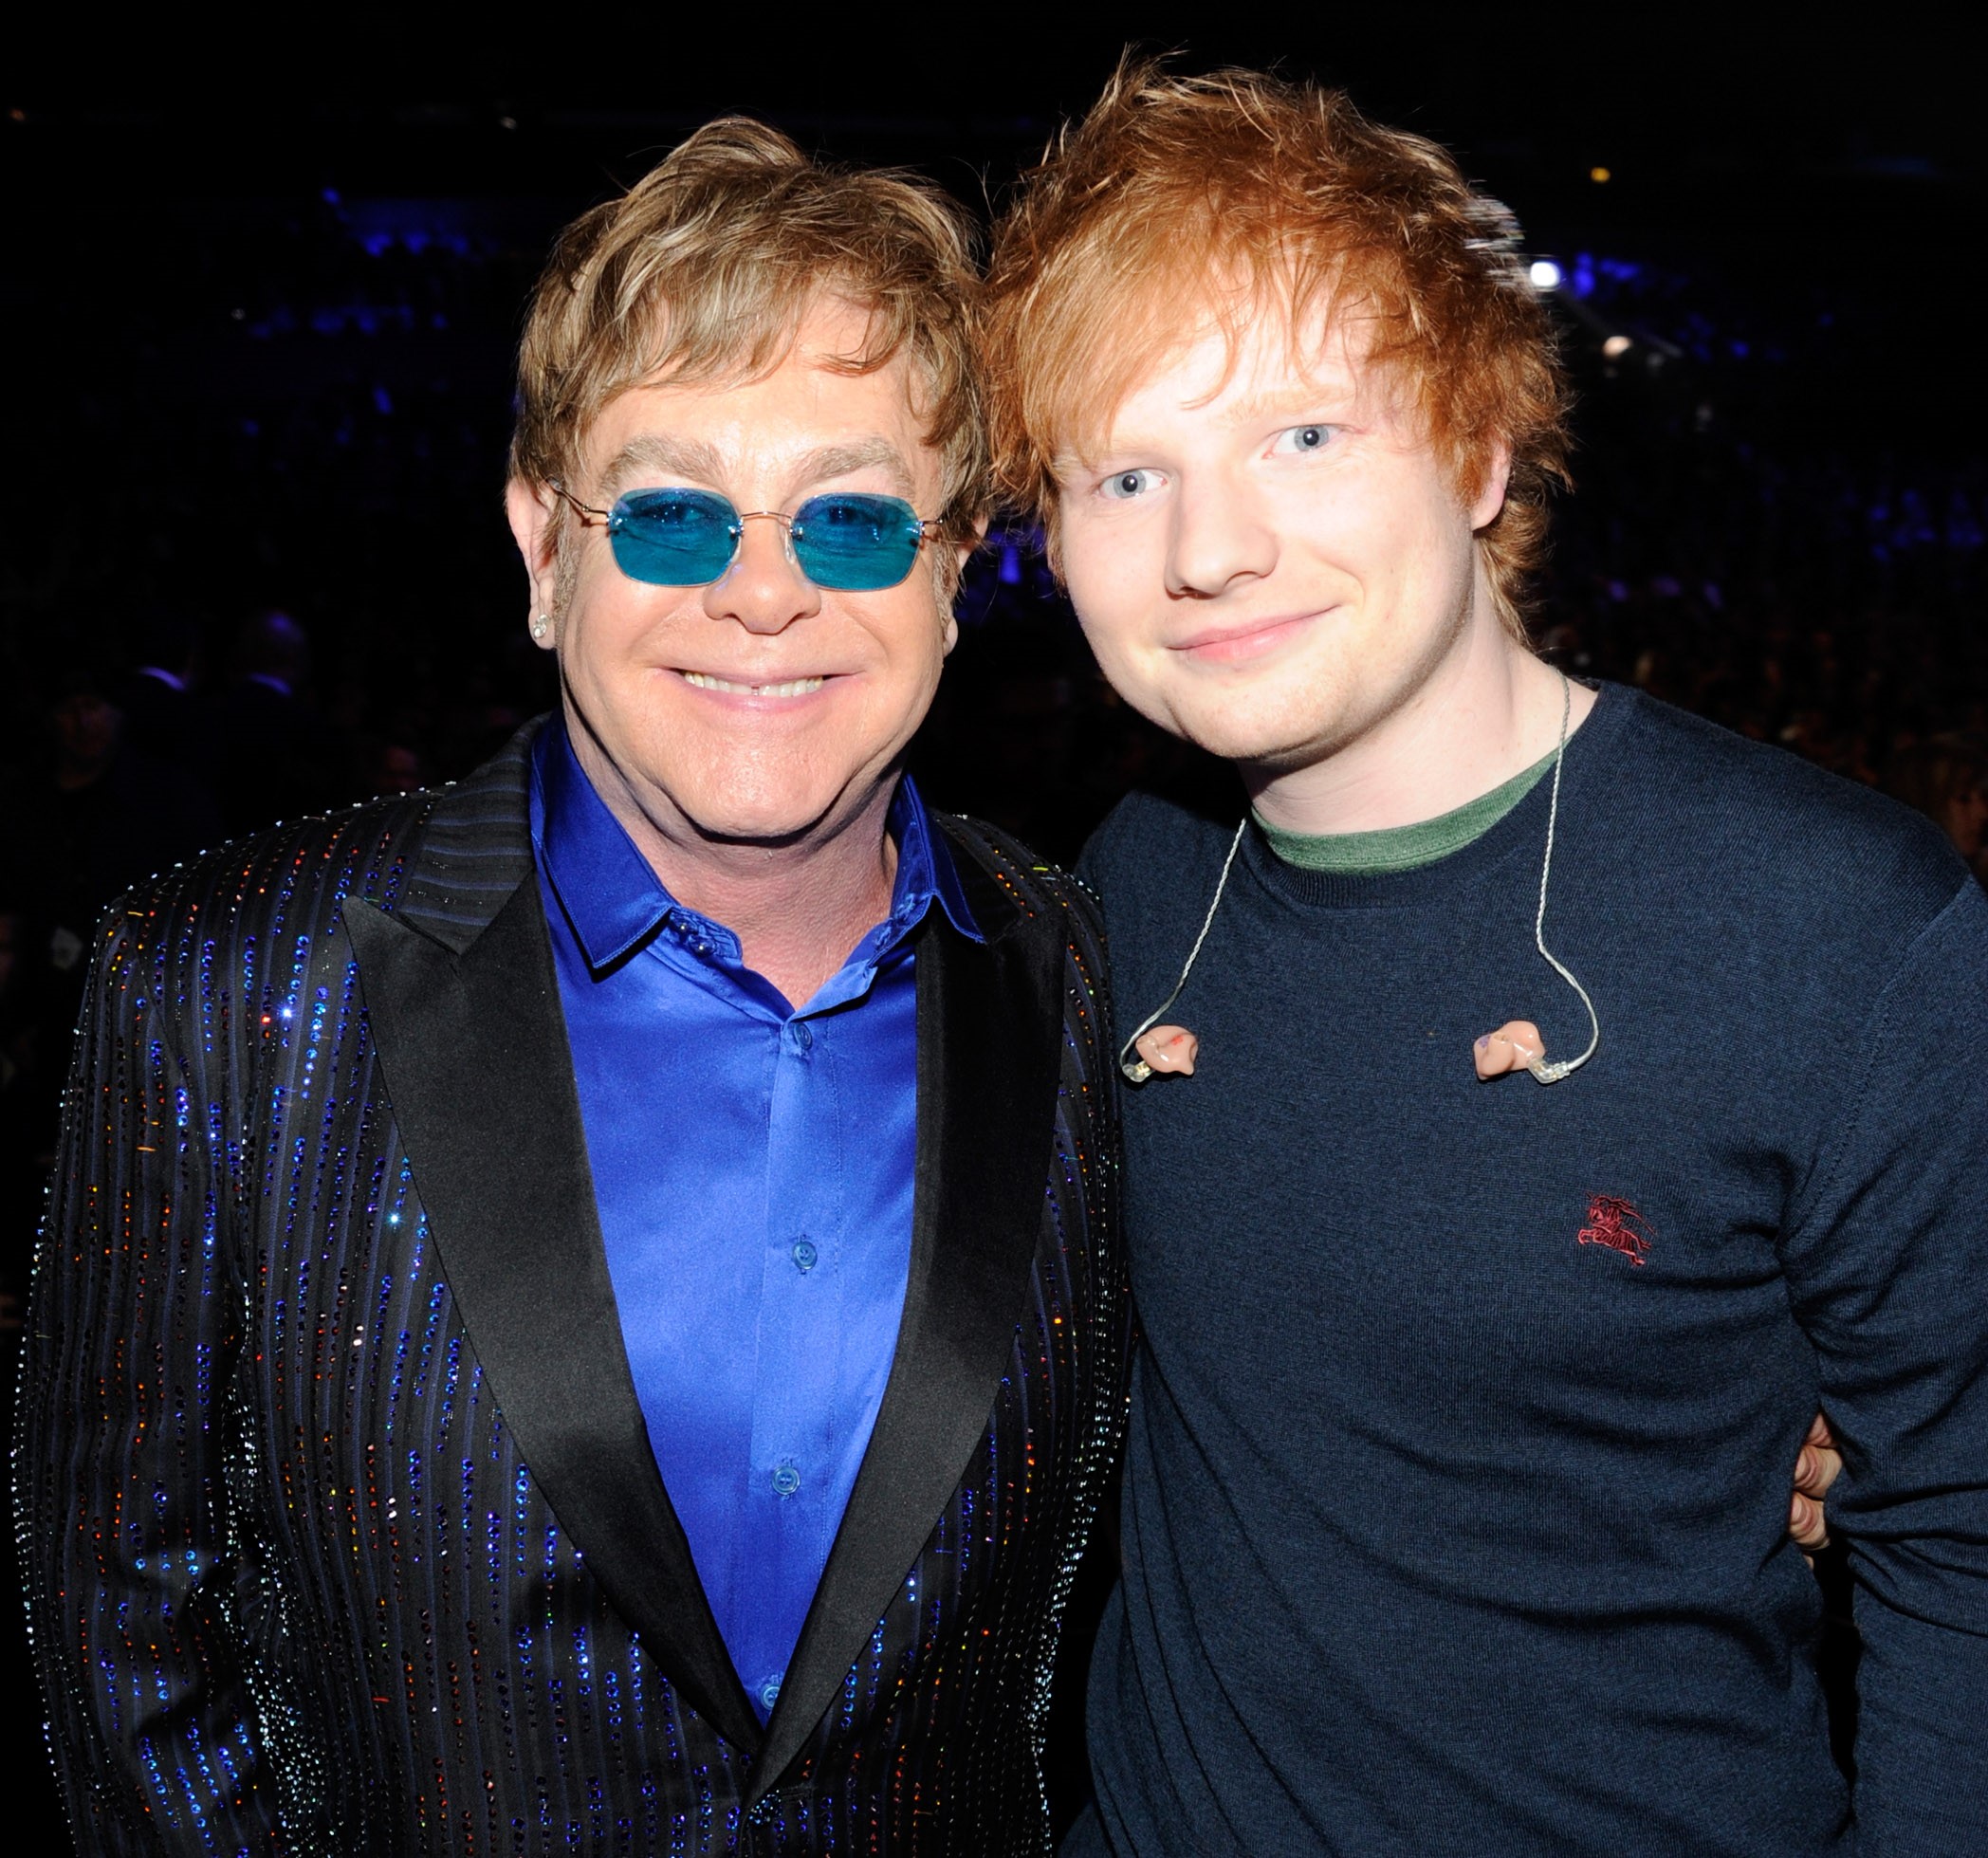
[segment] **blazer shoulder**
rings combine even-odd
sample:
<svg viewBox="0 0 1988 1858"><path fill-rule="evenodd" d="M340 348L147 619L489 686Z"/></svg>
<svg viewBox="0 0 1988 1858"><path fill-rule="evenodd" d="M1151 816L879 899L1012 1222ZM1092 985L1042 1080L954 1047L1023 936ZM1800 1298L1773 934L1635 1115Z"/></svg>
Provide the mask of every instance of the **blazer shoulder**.
<svg viewBox="0 0 1988 1858"><path fill-rule="evenodd" d="M1073 950L1089 958L1101 945L1102 924L1096 894L1082 877L1051 862L999 827L972 817L948 814L936 816L955 852L964 854L981 883L970 888L985 892L991 883L1003 902L1026 917L1059 919Z"/></svg>
<svg viewBox="0 0 1988 1858"><path fill-rule="evenodd" d="M218 951L228 954L247 939L313 937L328 928L344 897L357 894L388 909L395 907L422 829L449 790L436 790L364 802L338 812L283 822L250 836L222 844L134 886L111 902L102 919L98 940L151 949L163 958Z"/></svg>
<svg viewBox="0 0 1988 1858"><path fill-rule="evenodd" d="M507 894L530 861L525 800L529 745L541 719L534 719L493 758L462 782L406 795L383 796L327 813L287 820L215 848L136 885L109 905L103 933L161 948L191 938L210 950L249 938L312 938L329 929L345 899L355 895L389 913L404 913L426 929L452 910L473 918L490 895Z"/></svg>

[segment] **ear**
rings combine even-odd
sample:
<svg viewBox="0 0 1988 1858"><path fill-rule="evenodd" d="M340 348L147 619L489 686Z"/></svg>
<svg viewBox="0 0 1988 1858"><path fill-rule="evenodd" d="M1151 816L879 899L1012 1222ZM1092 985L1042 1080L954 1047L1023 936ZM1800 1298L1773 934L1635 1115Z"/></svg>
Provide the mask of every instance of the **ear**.
<svg viewBox="0 0 1988 1858"><path fill-rule="evenodd" d="M953 607L963 581L966 562L985 541L989 523L989 514L984 510L974 519L970 538L951 544L955 557L952 583L952 600L948 603L945 615L942 653L948 656L957 644L959 634L958 622Z"/></svg>
<svg viewBox="0 0 1988 1858"><path fill-rule="evenodd" d="M1493 522L1503 507L1511 468L1510 446L1500 438L1493 443L1479 488L1468 512L1472 532L1480 532Z"/></svg>
<svg viewBox="0 0 1988 1858"><path fill-rule="evenodd" d="M558 537L561 513L558 499L549 488L514 478L506 485L506 518L529 578L533 617L543 616L549 621L542 633L534 629L534 641L548 651L556 645L559 616L556 609Z"/></svg>

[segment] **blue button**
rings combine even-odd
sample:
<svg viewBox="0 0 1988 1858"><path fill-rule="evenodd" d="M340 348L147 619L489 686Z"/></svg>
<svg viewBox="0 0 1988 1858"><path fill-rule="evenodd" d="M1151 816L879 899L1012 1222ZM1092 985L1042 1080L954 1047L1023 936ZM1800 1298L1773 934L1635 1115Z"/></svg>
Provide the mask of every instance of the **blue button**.
<svg viewBox="0 0 1988 1858"><path fill-rule="evenodd" d="M791 1249L791 1254L798 1268L804 1273L812 1270L819 1258L817 1247L807 1239L803 1238L795 1242Z"/></svg>
<svg viewBox="0 0 1988 1858"><path fill-rule="evenodd" d="M791 1462L784 1462L776 1468L772 1475L772 1485L777 1494L782 1498L787 1498L796 1494L801 1486L801 1477L799 1471Z"/></svg>
<svg viewBox="0 0 1988 1858"><path fill-rule="evenodd" d="M804 1053L810 1050L814 1041L814 1037L810 1026L806 1021L798 1020L790 1022L789 1031L792 1041L799 1050Z"/></svg>
<svg viewBox="0 0 1988 1858"><path fill-rule="evenodd" d="M774 1676L764 1681L758 1688L758 1699L763 1708L770 1713L776 1702L780 1692L783 1673Z"/></svg>

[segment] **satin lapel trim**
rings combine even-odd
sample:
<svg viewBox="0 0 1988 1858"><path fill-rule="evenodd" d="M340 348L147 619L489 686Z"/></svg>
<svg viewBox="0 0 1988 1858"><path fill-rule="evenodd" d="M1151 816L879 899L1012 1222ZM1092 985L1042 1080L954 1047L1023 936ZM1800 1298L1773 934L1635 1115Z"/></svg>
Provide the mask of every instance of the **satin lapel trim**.
<svg viewBox="0 0 1988 1858"><path fill-rule="evenodd" d="M985 945L963 937L934 910L916 945L917 1134L913 1230L906 1297L893 1366L868 1449L769 1723L750 1795L754 1803L771 1790L809 1738L926 1544L983 1439L1026 1305L1030 1272L1040 1236L1061 1059L1064 938L1059 918L1021 917Z"/></svg>
<svg viewBox="0 0 1988 1858"><path fill-rule="evenodd" d="M762 1732L734 1670L656 1466L628 1366L603 1246L552 956L534 877L528 874L459 954L356 898L344 904L344 926L359 962L366 1013L445 1278L506 1425L573 1545L679 1694L738 1748L756 1751Z"/></svg>

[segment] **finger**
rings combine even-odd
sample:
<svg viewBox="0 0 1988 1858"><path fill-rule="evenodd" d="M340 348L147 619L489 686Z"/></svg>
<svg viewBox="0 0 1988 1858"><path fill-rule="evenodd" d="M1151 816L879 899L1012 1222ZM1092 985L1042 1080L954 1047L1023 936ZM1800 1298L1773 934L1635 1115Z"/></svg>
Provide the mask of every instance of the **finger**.
<svg viewBox="0 0 1988 1858"><path fill-rule="evenodd" d="M1806 1496L1818 1499L1824 1499L1844 1465L1841 1455L1828 1446L1812 1443L1803 1445L1798 1452L1794 1476L1795 1488Z"/></svg>
<svg viewBox="0 0 1988 1858"><path fill-rule="evenodd" d="M1827 1544L1826 1518L1822 1507L1797 1493L1791 1500L1789 1533L1797 1545L1806 1550L1819 1549Z"/></svg>
<svg viewBox="0 0 1988 1858"><path fill-rule="evenodd" d="M1806 1443L1825 1447L1832 1447L1834 1441L1829 1425L1823 1414L1818 1411L1813 1419L1806 1436Z"/></svg>
<svg viewBox="0 0 1988 1858"><path fill-rule="evenodd" d="M1796 1485L1804 1494L1819 1500L1825 1497L1842 1470L1844 1461L1839 1453L1826 1447L1804 1447L1805 1455L1813 1451L1814 1461L1812 1475L1803 1476L1798 1468Z"/></svg>

